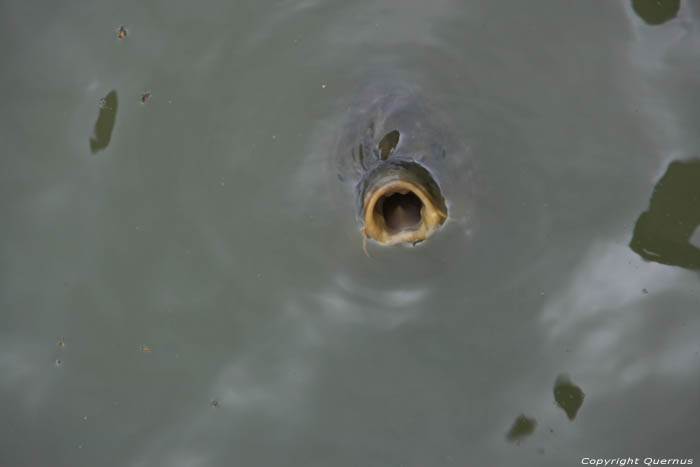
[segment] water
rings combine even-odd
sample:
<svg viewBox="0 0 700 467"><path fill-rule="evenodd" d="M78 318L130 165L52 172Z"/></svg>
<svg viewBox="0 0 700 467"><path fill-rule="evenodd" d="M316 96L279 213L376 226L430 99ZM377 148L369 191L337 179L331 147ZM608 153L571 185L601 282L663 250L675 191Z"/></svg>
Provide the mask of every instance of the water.
<svg viewBox="0 0 700 467"><path fill-rule="evenodd" d="M672 11L641 18L656 7L633 2L472 2L304 2L82 2L56 6L16 2L2 3L3 88L0 263L0 353L1 465L276 466L576 465L583 456L698 459L700 333L697 262L679 264L699 246L697 227L695 185L667 170L700 155L699 110L700 9L691 2L659 2ZM355 214L327 163L348 102L364 77L378 69L393 72L433 102L475 159L473 224L448 222L433 238L416 248L369 245L365 256ZM649 210L655 220L640 238L649 262L629 246L641 215ZM113 90L119 103L113 115L100 118ZM688 228L662 223L664 209ZM655 187L660 180L672 180L672 189Z"/></svg>

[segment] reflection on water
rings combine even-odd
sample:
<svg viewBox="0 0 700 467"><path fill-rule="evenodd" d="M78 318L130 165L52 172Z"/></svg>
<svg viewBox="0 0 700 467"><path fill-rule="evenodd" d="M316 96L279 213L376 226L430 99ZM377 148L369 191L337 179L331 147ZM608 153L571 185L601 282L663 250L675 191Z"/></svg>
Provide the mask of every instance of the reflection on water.
<svg viewBox="0 0 700 467"><path fill-rule="evenodd" d="M506 436L507 440L511 442L518 442L523 439L527 437L533 433L536 427L537 423L534 418L528 418L526 415L522 414L516 418L513 425L509 431Z"/></svg>
<svg viewBox="0 0 700 467"><path fill-rule="evenodd" d="M691 244L691 238L700 224L700 160L691 160L687 161L674 161L668 167L666 172L656 185L652 194L648 210L641 214L636 223L629 247L646 260L664 264L678 266L690 269L700 269L700 249Z"/></svg>
<svg viewBox="0 0 700 467"><path fill-rule="evenodd" d="M648 24L651 25L660 25L676 17L680 7L680 0L632 0L632 7L636 14Z"/></svg>
<svg viewBox="0 0 700 467"><path fill-rule="evenodd" d="M627 2L544 2L535 5L512 2L326 2L307 0L275 4L215 2L205 8L186 2L142 6L140 2L77 6L45 11L17 4L3 81L11 92L0 141L8 158L3 181L1 276L0 411L7 422L0 443L2 465L335 466L570 465L584 448L590 456L643 445L650 452L679 456L696 447L698 428L698 292L696 272L644 260L628 246L633 225L649 200L649 173L658 168L657 154L698 154L696 93L691 78L698 35L688 6L664 26L646 26ZM371 247L372 259L363 255L351 195L332 196L334 187L346 188L331 169L335 138L348 112L345 107L368 64L381 62L419 90L440 112L458 145L445 145L447 159L459 154L463 142L474 157L474 192L459 184L459 169L442 177L451 217L434 239L418 247ZM371 147L390 160L418 132L399 126L378 131ZM94 103L114 87L123 98L116 129L116 91L96 120ZM121 157L90 157L84 139L96 124L91 149L107 148ZM134 29L120 42L115 27L123 21ZM574 380L554 382L564 368ZM650 110L642 119L633 107ZM659 395L678 404L659 404ZM644 429L650 419L659 430Z"/></svg>
<svg viewBox="0 0 700 467"><path fill-rule="evenodd" d="M118 103L116 90L111 90L100 102L100 109L98 117L94 127L93 134L90 139L90 147L93 154L107 147L110 141L116 118Z"/></svg>
<svg viewBox="0 0 700 467"><path fill-rule="evenodd" d="M326 320L325 324L339 325L357 323L363 323L367 326L375 326L386 329L392 329L418 317L421 306L429 295L429 288L416 286L410 289L384 287L380 289L363 284L346 275L340 274L335 279L332 287L314 293L313 297ZM322 323L318 320L312 321L313 325L317 326Z"/></svg>
<svg viewBox="0 0 700 467"><path fill-rule="evenodd" d="M573 421L582 405L585 396L581 388L571 382L567 375L560 375L555 382L553 391L555 400L558 406L564 410L569 419Z"/></svg>

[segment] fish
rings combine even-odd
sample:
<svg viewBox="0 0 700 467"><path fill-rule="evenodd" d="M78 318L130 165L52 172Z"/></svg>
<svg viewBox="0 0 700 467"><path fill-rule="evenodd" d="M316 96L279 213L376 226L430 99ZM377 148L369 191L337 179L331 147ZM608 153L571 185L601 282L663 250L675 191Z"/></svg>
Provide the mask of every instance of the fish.
<svg viewBox="0 0 700 467"><path fill-rule="evenodd" d="M335 151L337 181L349 187L350 196L355 198L356 215L364 241L369 239L383 245L409 244L416 245L435 235L452 217L464 219L472 216L471 196L472 158L467 145L460 142L446 119L420 92L417 87L393 80L389 82L370 83L359 90L347 110ZM450 195L467 210L453 211Z"/></svg>

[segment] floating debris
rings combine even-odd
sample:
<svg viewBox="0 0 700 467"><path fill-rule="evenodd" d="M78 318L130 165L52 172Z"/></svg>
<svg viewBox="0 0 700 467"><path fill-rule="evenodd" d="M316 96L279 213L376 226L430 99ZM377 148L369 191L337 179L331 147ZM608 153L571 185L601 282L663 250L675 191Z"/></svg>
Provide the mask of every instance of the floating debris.
<svg viewBox="0 0 700 467"><path fill-rule="evenodd" d="M553 391L556 404L562 409L564 410L569 420L574 420L579 409L581 408L585 395L580 387L571 382L568 376L564 375L561 375L557 377Z"/></svg>
<svg viewBox="0 0 700 467"><path fill-rule="evenodd" d="M631 4L634 11L643 21L649 25L660 25L676 17L680 7L680 0L632 0Z"/></svg>
<svg viewBox="0 0 700 467"><path fill-rule="evenodd" d="M127 30L123 27L125 26L120 26L118 33L118 38L120 39L124 39L127 35Z"/></svg>
<svg viewBox="0 0 700 467"><path fill-rule="evenodd" d="M61 337L58 341L57 346L60 348L64 348L65 346L65 342L63 337Z"/></svg>
<svg viewBox="0 0 700 467"><path fill-rule="evenodd" d="M144 344L140 344L139 350L142 352L147 352L145 353L152 352L152 348Z"/></svg>
<svg viewBox="0 0 700 467"><path fill-rule="evenodd" d="M212 407L216 407L215 408L219 406L219 404L218 400L212 400L211 403Z"/></svg>
<svg viewBox="0 0 700 467"><path fill-rule="evenodd" d="M642 291L644 294L648 294L648 290L645 288L643 288Z"/></svg>
<svg viewBox="0 0 700 467"><path fill-rule="evenodd" d="M94 154L107 147L110 141L116 118L118 103L116 90L111 90L105 97L100 100L100 109L97 120L94 127L93 134L89 141L92 154Z"/></svg>
<svg viewBox="0 0 700 467"><path fill-rule="evenodd" d="M510 442L514 442L518 443L524 438L532 434L536 427L537 423L534 418L529 418L523 414L522 414L516 418L513 425L506 436L506 439Z"/></svg>
<svg viewBox="0 0 700 467"><path fill-rule="evenodd" d="M56 359L58 360L55 360L55 366L59 367L62 366L62 361L60 359Z"/></svg>
<svg viewBox="0 0 700 467"><path fill-rule="evenodd" d="M151 92L146 92L142 94L140 98L141 102L142 103L146 103L146 102L151 96Z"/></svg>
<svg viewBox="0 0 700 467"><path fill-rule="evenodd" d="M697 201L700 197L700 159L694 158L687 160L674 160L668 166L665 173L656 184L652 192L648 210L642 213L636 221L629 247L644 260L694 270L700 270L700 250L692 241L695 232L700 224L700 212Z"/></svg>

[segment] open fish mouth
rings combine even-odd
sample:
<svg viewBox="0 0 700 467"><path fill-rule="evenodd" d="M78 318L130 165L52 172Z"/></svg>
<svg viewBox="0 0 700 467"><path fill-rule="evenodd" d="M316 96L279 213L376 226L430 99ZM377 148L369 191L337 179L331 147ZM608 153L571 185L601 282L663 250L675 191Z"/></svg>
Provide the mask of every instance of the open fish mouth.
<svg viewBox="0 0 700 467"><path fill-rule="evenodd" d="M376 169L366 182L363 190L362 201L362 219L364 223L363 234L383 244L390 245L401 243L418 243L430 237L447 220L447 210L444 199L437 184L427 170L415 162L402 161L388 163Z"/></svg>

